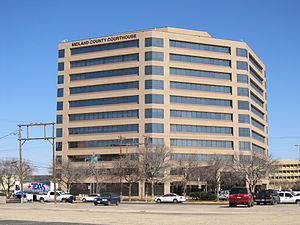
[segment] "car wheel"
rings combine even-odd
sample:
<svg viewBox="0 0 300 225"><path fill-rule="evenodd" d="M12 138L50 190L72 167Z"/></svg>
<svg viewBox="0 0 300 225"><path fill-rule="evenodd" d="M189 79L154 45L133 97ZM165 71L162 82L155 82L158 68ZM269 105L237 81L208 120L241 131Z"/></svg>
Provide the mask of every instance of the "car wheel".
<svg viewBox="0 0 300 225"><path fill-rule="evenodd" d="M62 199L62 202L65 203L68 201L66 199Z"/></svg>
<svg viewBox="0 0 300 225"><path fill-rule="evenodd" d="M271 205L274 205L275 203L274 199L271 200Z"/></svg>
<svg viewBox="0 0 300 225"><path fill-rule="evenodd" d="M252 203L250 202L252 201L248 202L247 206L250 207L251 207Z"/></svg>
<svg viewBox="0 0 300 225"><path fill-rule="evenodd" d="M300 200L298 200L297 199L296 204L300 204Z"/></svg>
<svg viewBox="0 0 300 225"><path fill-rule="evenodd" d="M173 203L178 203L178 200L177 199L173 199Z"/></svg>
<svg viewBox="0 0 300 225"><path fill-rule="evenodd" d="M39 202L40 201L42 203L44 203L45 199L44 201L44 198L40 198Z"/></svg>
<svg viewBox="0 0 300 225"><path fill-rule="evenodd" d="M97 206L99 204L96 202L94 202L94 205Z"/></svg>
<svg viewBox="0 0 300 225"><path fill-rule="evenodd" d="M86 199L84 198L83 197L82 202L86 202Z"/></svg>
<svg viewBox="0 0 300 225"><path fill-rule="evenodd" d="M121 203L119 201L116 201L116 206L117 206Z"/></svg>
<svg viewBox="0 0 300 225"><path fill-rule="evenodd" d="M156 202L157 203L161 203L161 199L157 199Z"/></svg>
<svg viewBox="0 0 300 225"><path fill-rule="evenodd" d="M229 207L233 207L233 204L231 203L229 203Z"/></svg>
<svg viewBox="0 0 300 225"><path fill-rule="evenodd" d="M260 202L256 202L257 205L260 205Z"/></svg>
<svg viewBox="0 0 300 225"><path fill-rule="evenodd" d="M111 205L111 201L108 201L107 204L107 206L110 206Z"/></svg>

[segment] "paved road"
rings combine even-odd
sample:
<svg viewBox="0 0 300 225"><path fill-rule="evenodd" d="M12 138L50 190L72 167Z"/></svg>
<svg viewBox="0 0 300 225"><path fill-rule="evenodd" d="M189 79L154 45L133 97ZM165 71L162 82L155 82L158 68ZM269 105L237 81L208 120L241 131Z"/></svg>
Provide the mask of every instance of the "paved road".
<svg viewBox="0 0 300 225"><path fill-rule="evenodd" d="M0 224L11 225L59 225L80 225L83 223L74 223L54 222L48 222L32 221L16 220L2 220L1 219ZM87 225L95 225L93 224L84 224Z"/></svg>
<svg viewBox="0 0 300 225"><path fill-rule="evenodd" d="M299 225L300 223L300 205L256 205L251 208L242 206L230 208L226 205L210 205L188 204L122 204L119 206L94 206L93 203L79 204L57 203L59 204L47 203L29 203L25 204L12 204L0 205L0 224L8 220L15 220L22 221L25 225L27 221L33 221L26 224L52 224L70 223L77 224L123 224L130 225L134 224L141 225L153 224L172 225L176 224L191 225L197 224L202 225ZM8 222L5 224L15 224Z"/></svg>

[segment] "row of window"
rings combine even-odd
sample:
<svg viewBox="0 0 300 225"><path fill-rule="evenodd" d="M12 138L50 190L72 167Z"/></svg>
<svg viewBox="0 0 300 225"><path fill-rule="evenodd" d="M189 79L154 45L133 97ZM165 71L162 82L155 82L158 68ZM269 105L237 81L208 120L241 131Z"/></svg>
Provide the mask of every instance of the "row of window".
<svg viewBox="0 0 300 225"><path fill-rule="evenodd" d="M145 89L154 89L163 90L164 88L164 81L162 80L146 80L145 83Z"/></svg>
<svg viewBox="0 0 300 225"><path fill-rule="evenodd" d="M255 101L256 103L262 107L263 107L264 103L263 101L256 96L251 92L251 99Z"/></svg>
<svg viewBox="0 0 300 225"><path fill-rule="evenodd" d="M233 134L233 128L231 127L226 127L210 126L192 125L175 124L171 124L170 126L170 130L174 132L184 132L203 133L212 133L229 134Z"/></svg>
<svg viewBox="0 0 300 225"><path fill-rule="evenodd" d="M133 82L129 82L117 83L107 84L88 86L76 87L70 88L70 94L75 94L86 93L95 92L110 91L114 90L133 89L138 89L139 87L139 82L135 81Z"/></svg>
<svg viewBox="0 0 300 225"><path fill-rule="evenodd" d="M217 65L224 66L231 66L231 61L229 60L212 58L202 57L193 56L176 54L170 54L170 60L176 61L187 62L203 64Z"/></svg>
<svg viewBox="0 0 300 225"><path fill-rule="evenodd" d="M176 146L195 147L207 147L224 148L228 148L232 149L233 147L233 143L232 141L228 141L210 140L205 140L187 139L170 139L171 146Z"/></svg>
<svg viewBox="0 0 300 225"><path fill-rule="evenodd" d="M75 61L71 61L70 64L71 68L88 66L95 65L105 64L122 62L131 61L138 61L139 59L139 54L129 54L127 55L122 55L106 57L93 59L81 60Z"/></svg>
<svg viewBox="0 0 300 225"><path fill-rule="evenodd" d="M170 70L170 74L180 75L189 76L201 77L210 78L220 79L231 80L231 74L229 73L225 73L209 71L197 70L190 69L176 68L171 67Z"/></svg>
<svg viewBox="0 0 300 225"><path fill-rule="evenodd" d="M72 114L69 115L69 119L70 121L89 120L108 119L117 118L126 118L133 117L138 118L139 116L139 111L137 110L126 110L124 111L114 111L104 112L90 113Z"/></svg>
<svg viewBox="0 0 300 225"><path fill-rule="evenodd" d="M160 109L150 108L149 109L145 109L145 118L164 118L164 109Z"/></svg>
<svg viewBox="0 0 300 225"><path fill-rule="evenodd" d="M135 47L139 47L139 41L137 40L131 40L133 41L128 41L112 43L97 45L89 46L85 47L73 48L71 50L71 55L86 53L102 51L109 50L125 48Z"/></svg>
<svg viewBox="0 0 300 225"><path fill-rule="evenodd" d="M230 55L230 47L218 46L214 45L204 44L188 42L172 40L170 40L169 43L170 47L174 47L183 48L199 50L210 51L214 52L229 53Z"/></svg>
<svg viewBox="0 0 300 225"><path fill-rule="evenodd" d="M149 51L147 52L145 52L145 61L164 61L164 54L163 52Z"/></svg>
<svg viewBox="0 0 300 225"><path fill-rule="evenodd" d="M253 58L251 54L250 54L249 58L251 63L261 72L262 72L262 68L263 69L261 65Z"/></svg>
<svg viewBox="0 0 300 225"><path fill-rule="evenodd" d="M170 102L173 103L180 103L189 104L206 105L212 105L223 106L227 106L231 107L232 106L232 102L231 100L215 99L204 98L196 97L175 96L173 96L172 94L170 97Z"/></svg>
<svg viewBox="0 0 300 225"><path fill-rule="evenodd" d="M92 155L69 155L68 158L70 162L86 162L91 160ZM117 159L121 156L118 154L97 154L95 155L98 159L98 161L112 161Z"/></svg>
<svg viewBox="0 0 300 225"><path fill-rule="evenodd" d="M252 143L252 150L260 152L264 152L265 150L265 148L259 146Z"/></svg>
<svg viewBox="0 0 300 225"><path fill-rule="evenodd" d="M163 39L162 38L158 38L152 37L150 38L145 38L145 47L164 47Z"/></svg>
<svg viewBox="0 0 300 225"><path fill-rule="evenodd" d="M69 134L85 134L100 133L104 133L123 132L137 132L139 131L138 124L128 124L124 125L119 125L103 126L85 127L73 128L69 128Z"/></svg>
<svg viewBox="0 0 300 225"><path fill-rule="evenodd" d="M232 114L226 113L222 113L206 112L196 111L178 110L170 110L170 116L172 117L191 118L211 119L220 120L232 120Z"/></svg>
<svg viewBox="0 0 300 225"><path fill-rule="evenodd" d="M179 89L194 90L201 91L216 92L227 93L231 93L231 87L225 86L212 85L200 84L193 83L179 82L171 81L170 84L170 88Z"/></svg>
<svg viewBox="0 0 300 225"><path fill-rule="evenodd" d="M228 155L212 154L190 154L178 153L174 153L172 154L171 155L171 160L185 160L194 159L194 158L200 161L211 161L215 160L228 161L233 161L233 157L232 155Z"/></svg>
<svg viewBox="0 0 300 225"><path fill-rule="evenodd" d="M261 142L265 142L265 137L261 135L254 131L252 131L252 138L254 138Z"/></svg>
<svg viewBox="0 0 300 225"><path fill-rule="evenodd" d="M263 95L263 90L259 87L251 80L250 81L250 86L256 90L260 95Z"/></svg>
<svg viewBox="0 0 300 225"><path fill-rule="evenodd" d="M255 114L261 118L264 118L264 113L263 113L259 110L253 106L251 104L251 111Z"/></svg>
<svg viewBox="0 0 300 225"><path fill-rule="evenodd" d="M82 141L68 142L69 148L86 148L101 147L105 147L120 146L127 145L125 146L130 146L134 145L134 146L138 145L139 141L138 137L133 139L125 139L119 140L121 139L104 140L100 140Z"/></svg>
<svg viewBox="0 0 300 225"><path fill-rule="evenodd" d="M263 83L263 79L250 67L250 73L258 82L262 84Z"/></svg>

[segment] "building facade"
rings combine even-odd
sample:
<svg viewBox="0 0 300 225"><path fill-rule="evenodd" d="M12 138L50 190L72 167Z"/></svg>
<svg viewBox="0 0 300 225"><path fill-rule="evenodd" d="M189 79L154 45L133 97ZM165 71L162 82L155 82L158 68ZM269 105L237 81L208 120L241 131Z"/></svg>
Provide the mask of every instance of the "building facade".
<svg viewBox="0 0 300 225"><path fill-rule="evenodd" d="M198 160L206 161L215 156L220 157L225 160L231 160L233 156L248 157L252 151L267 152L266 72L264 64L248 45L244 42L213 38L208 32L168 27L159 28L115 34L111 36L59 43L57 105L57 142L56 155L58 160L69 160L77 164L83 164L94 154L103 161L109 162L120 154L135 152L134 144L145 143L145 139L154 144L164 144L172 149L172 159L183 159L195 154ZM169 187L165 185L165 191L168 192Z"/></svg>

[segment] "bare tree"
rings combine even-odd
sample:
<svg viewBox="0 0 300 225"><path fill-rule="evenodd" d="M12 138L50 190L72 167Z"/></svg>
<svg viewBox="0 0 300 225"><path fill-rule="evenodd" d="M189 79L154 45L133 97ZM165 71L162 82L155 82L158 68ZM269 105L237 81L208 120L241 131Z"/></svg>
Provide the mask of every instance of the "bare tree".
<svg viewBox="0 0 300 225"><path fill-rule="evenodd" d="M265 178L267 178L271 171L273 171L276 167L276 161L272 160L271 156L266 154L255 151L253 151L252 155L243 156L237 157L235 157L233 167L232 167L235 171L240 172L241 175L245 178L251 192L254 192L255 187L259 181L260 181Z"/></svg>
<svg viewBox="0 0 300 225"><path fill-rule="evenodd" d="M92 178L94 178L96 182L96 192L98 193L102 192L101 191L105 186L105 182L109 179L109 175L111 175L111 171L109 169L104 166L103 162L99 161L96 164L92 165L88 171L88 172Z"/></svg>
<svg viewBox="0 0 300 225"><path fill-rule="evenodd" d="M2 188L5 192L8 196L10 192L10 191L13 186L15 181L19 179L20 179L20 170L19 166L18 159L13 158L11 159L1 160L0 163L0 181ZM28 176L30 176L34 170L33 167L29 161L23 161L22 166L23 164L22 177L24 181Z"/></svg>
<svg viewBox="0 0 300 225"><path fill-rule="evenodd" d="M151 187L151 197L153 200L154 194L154 185L156 182L160 182L167 178L165 176L165 171L170 168L170 153L171 153L170 149L163 145L150 145L152 146L147 146L144 148L140 148L138 149L139 157L139 163L141 175L143 179L146 183L150 181ZM147 199L148 192L147 188L147 184L145 189L146 195L146 201Z"/></svg>
<svg viewBox="0 0 300 225"><path fill-rule="evenodd" d="M74 164L68 160L67 161L63 161L58 165L57 166L57 173L56 171L58 182L65 187L67 192L70 192L71 186L74 183L80 183L82 180L84 176L84 171L82 167L74 166Z"/></svg>
<svg viewBox="0 0 300 225"><path fill-rule="evenodd" d="M118 159L114 161L113 162L113 166L114 170L113 174L118 177L125 180L128 184L129 186L128 192L129 201L131 201L132 185L132 184L136 183L141 180L141 175L139 167L139 158L137 154L126 154L122 156Z"/></svg>

